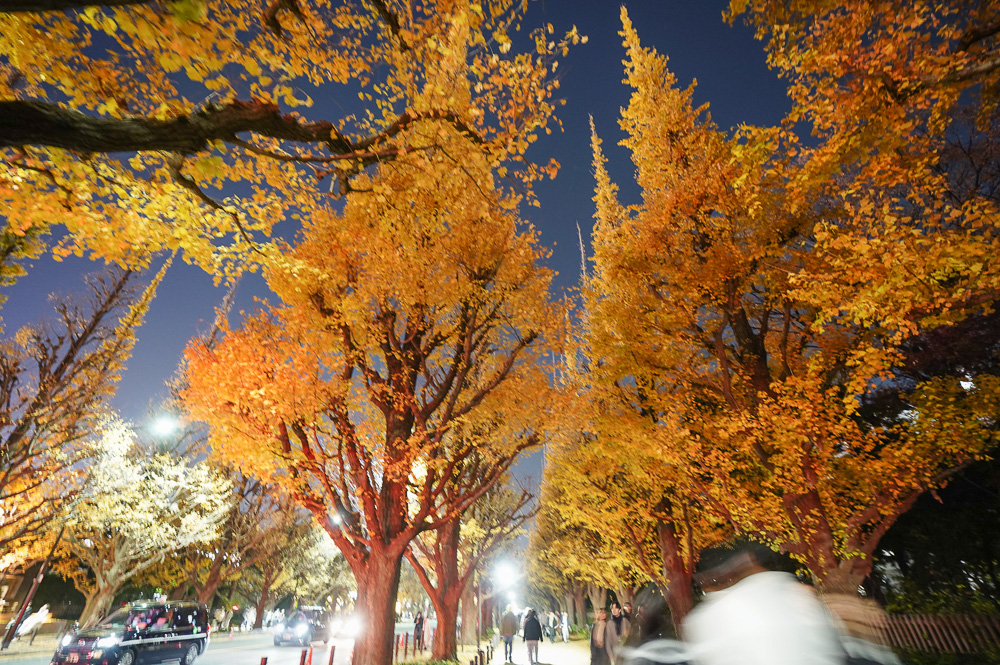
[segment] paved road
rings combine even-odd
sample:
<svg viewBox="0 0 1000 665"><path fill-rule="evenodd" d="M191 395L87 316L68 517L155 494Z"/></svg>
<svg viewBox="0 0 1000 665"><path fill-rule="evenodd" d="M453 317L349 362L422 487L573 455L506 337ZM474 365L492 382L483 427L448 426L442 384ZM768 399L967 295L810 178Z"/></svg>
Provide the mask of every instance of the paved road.
<svg viewBox="0 0 1000 665"><path fill-rule="evenodd" d="M198 658L195 665L260 665L262 658L267 658L267 665L300 665L302 647L290 645L274 646L270 632L238 635L231 638L226 635L216 635L211 642L208 651ZM54 638L39 638L32 647L14 642L11 649L0 653L0 665L48 665L55 646ZM539 655L540 665L588 665L590 659L586 641L575 641L568 644L544 642L540 645ZM334 656L333 665L349 665L353 641L348 639L335 639L325 646L319 641L313 643L312 665L330 665L331 650ZM526 646L520 638L515 638L514 661L515 665L527 665ZM395 632L412 634L412 624L398 624ZM492 663L499 664L503 660L502 644ZM173 661L168 661L168 665L173 665Z"/></svg>
<svg viewBox="0 0 1000 665"><path fill-rule="evenodd" d="M270 633L237 636L231 639L224 635L213 638L206 653L198 658L195 665L260 665L261 659L266 656L268 665L300 665L302 647L290 645L274 646ZM14 644L10 652L0 654L0 665L45 665L49 662L55 646L39 639L31 649ZM313 643L312 665L330 665L330 652L334 651L334 665L345 665L349 664L353 641L348 639L333 639L328 646L318 642Z"/></svg>

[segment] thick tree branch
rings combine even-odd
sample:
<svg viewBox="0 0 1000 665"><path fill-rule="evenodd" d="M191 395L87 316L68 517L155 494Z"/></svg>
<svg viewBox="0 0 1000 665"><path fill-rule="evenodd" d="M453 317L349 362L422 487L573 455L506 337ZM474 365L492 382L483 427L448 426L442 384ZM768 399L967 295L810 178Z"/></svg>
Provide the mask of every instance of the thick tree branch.
<svg viewBox="0 0 1000 665"><path fill-rule="evenodd" d="M370 160L393 158L392 154L381 155L370 149L381 141L391 138L420 120L441 120L449 123L476 143L482 143L482 139L461 119L449 112L403 113L383 131L353 142L341 135L333 123L326 121L309 122L290 114L282 114L277 105L258 100L236 100L223 104L213 104L188 114L164 120L147 117L109 118L95 116L47 102L15 100L0 101L0 147L18 147L29 145L55 147L86 152L113 153L118 152L167 151L187 155L209 150L211 140L219 140L236 143L238 134L246 132L262 137L304 143L320 144L344 159L358 159L358 153L367 152Z"/></svg>
<svg viewBox="0 0 1000 665"><path fill-rule="evenodd" d="M41 12L64 11L75 9L82 9L86 7L95 5L108 6L124 6L140 4L150 4L152 0L101 0L97 3L93 0L0 0L0 14L27 12Z"/></svg>
<svg viewBox="0 0 1000 665"><path fill-rule="evenodd" d="M398 41L399 45L400 51L405 52L411 49L409 44L403 37L401 33L401 26L398 17L395 13L391 11L384 0L372 0L372 3L380 17L386 25L394 38Z"/></svg>

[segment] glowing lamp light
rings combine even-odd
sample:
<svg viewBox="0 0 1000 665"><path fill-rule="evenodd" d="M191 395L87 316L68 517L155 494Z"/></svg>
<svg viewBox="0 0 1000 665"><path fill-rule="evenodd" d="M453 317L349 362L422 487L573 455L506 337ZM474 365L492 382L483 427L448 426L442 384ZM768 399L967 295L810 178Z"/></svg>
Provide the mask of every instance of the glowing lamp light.
<svg viewBox="0 0 1000 665"><path fill-rule="evenodd" d="M518 576L517 572L510 563L505 562L497 565L494 570L494 580L502 587L508 587L513 585Z"/></svg>
<svg viewBox="0 0 1000 665"><path fill-rule="evenodd" d="M154 422L152 426L152 431L156 436L163 437L173 434L178 428L178 423L177 419L171 416L159 416Z"/></svg>

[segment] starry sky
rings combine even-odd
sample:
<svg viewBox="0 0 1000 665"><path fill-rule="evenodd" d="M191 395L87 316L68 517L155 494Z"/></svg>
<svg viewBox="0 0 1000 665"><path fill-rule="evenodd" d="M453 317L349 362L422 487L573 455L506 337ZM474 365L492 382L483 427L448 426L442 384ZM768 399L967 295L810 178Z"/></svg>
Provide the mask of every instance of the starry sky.
<svg viewBox="0 0 1000 665"><path fill-rule="evenodd" d="M553 250L549 265L557 271L556 289L573 289L580 277L580 251L576 228L579 223L586 245L593 222L593 180L589 139L589 119L592 115L609 161L609 171L621 188L623 203L638 198L628 153L616 145L622 135L617 124L619 109L627 103L629 91L623 83L619 3L608 0L533 0L523 25L528 29L551 22L557 35L576 25L589 42L574 48L560 63L561 95L567 102L558 112L565 131L541 137L529 154L542 163L554 156L563 166L556 179L536 186L541 208L526 209L522 214L540 230L542 242ZM624 3L643 42L669 57L669 66L683 87L696 78L695 104L709 102L713 119L723 130L743 124L770 125L779 122L789 106L783 82L767 67L763 45L755 40L751 29L741 24L730 26L722 20L725 0L631 0ZM198 269L178 262L171 268L139 333L137 345L114 403L122 416L141 426L150 423L167 391L163 384L175 374L187 340L209 330L225 291ZM82 293L81 275L100 270L102 266L86 259L68 259L60 263L42 257L28 266L28 275L6 291L9 298L2 313L6 333L50 314L47 295ZM233 318L242 309L253 309L255 297L268 295L260 277L251 276L240 283Z"/></svg>

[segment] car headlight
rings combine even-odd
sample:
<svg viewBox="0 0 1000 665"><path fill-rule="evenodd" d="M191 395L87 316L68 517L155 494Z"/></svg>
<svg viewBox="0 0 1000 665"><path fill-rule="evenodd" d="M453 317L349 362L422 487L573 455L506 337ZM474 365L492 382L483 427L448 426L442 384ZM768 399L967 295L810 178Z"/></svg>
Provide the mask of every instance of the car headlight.
<svg viewBox="0 0 1000 665"><path fill-rule="evenodd" d="M74 636L71 634L66 634L62 639L60 643L60 645L64 647L69 645L73 640Z"/></svg>
<svg viewBox="0 0 1000 665"><path fill-rule="evenodd" d="M309 627L307 624L301 624L295 627L295 633L298 635L302 635L309 631Z"/></svg>
<svg viewBox="0 0 1000 665"><path fill-rule="evenodd" d="M286 627L284 623L279 623L274 626L274 631L278 633L284 631Z"/></svg>
<svg viewBox="0 0 1000 665"><path fill-rule="evenodd" d="M95 645L96 648L105 648L115 646L121 642L122 638L118 636L110 636L104 637L98 639Z"/></svg>

